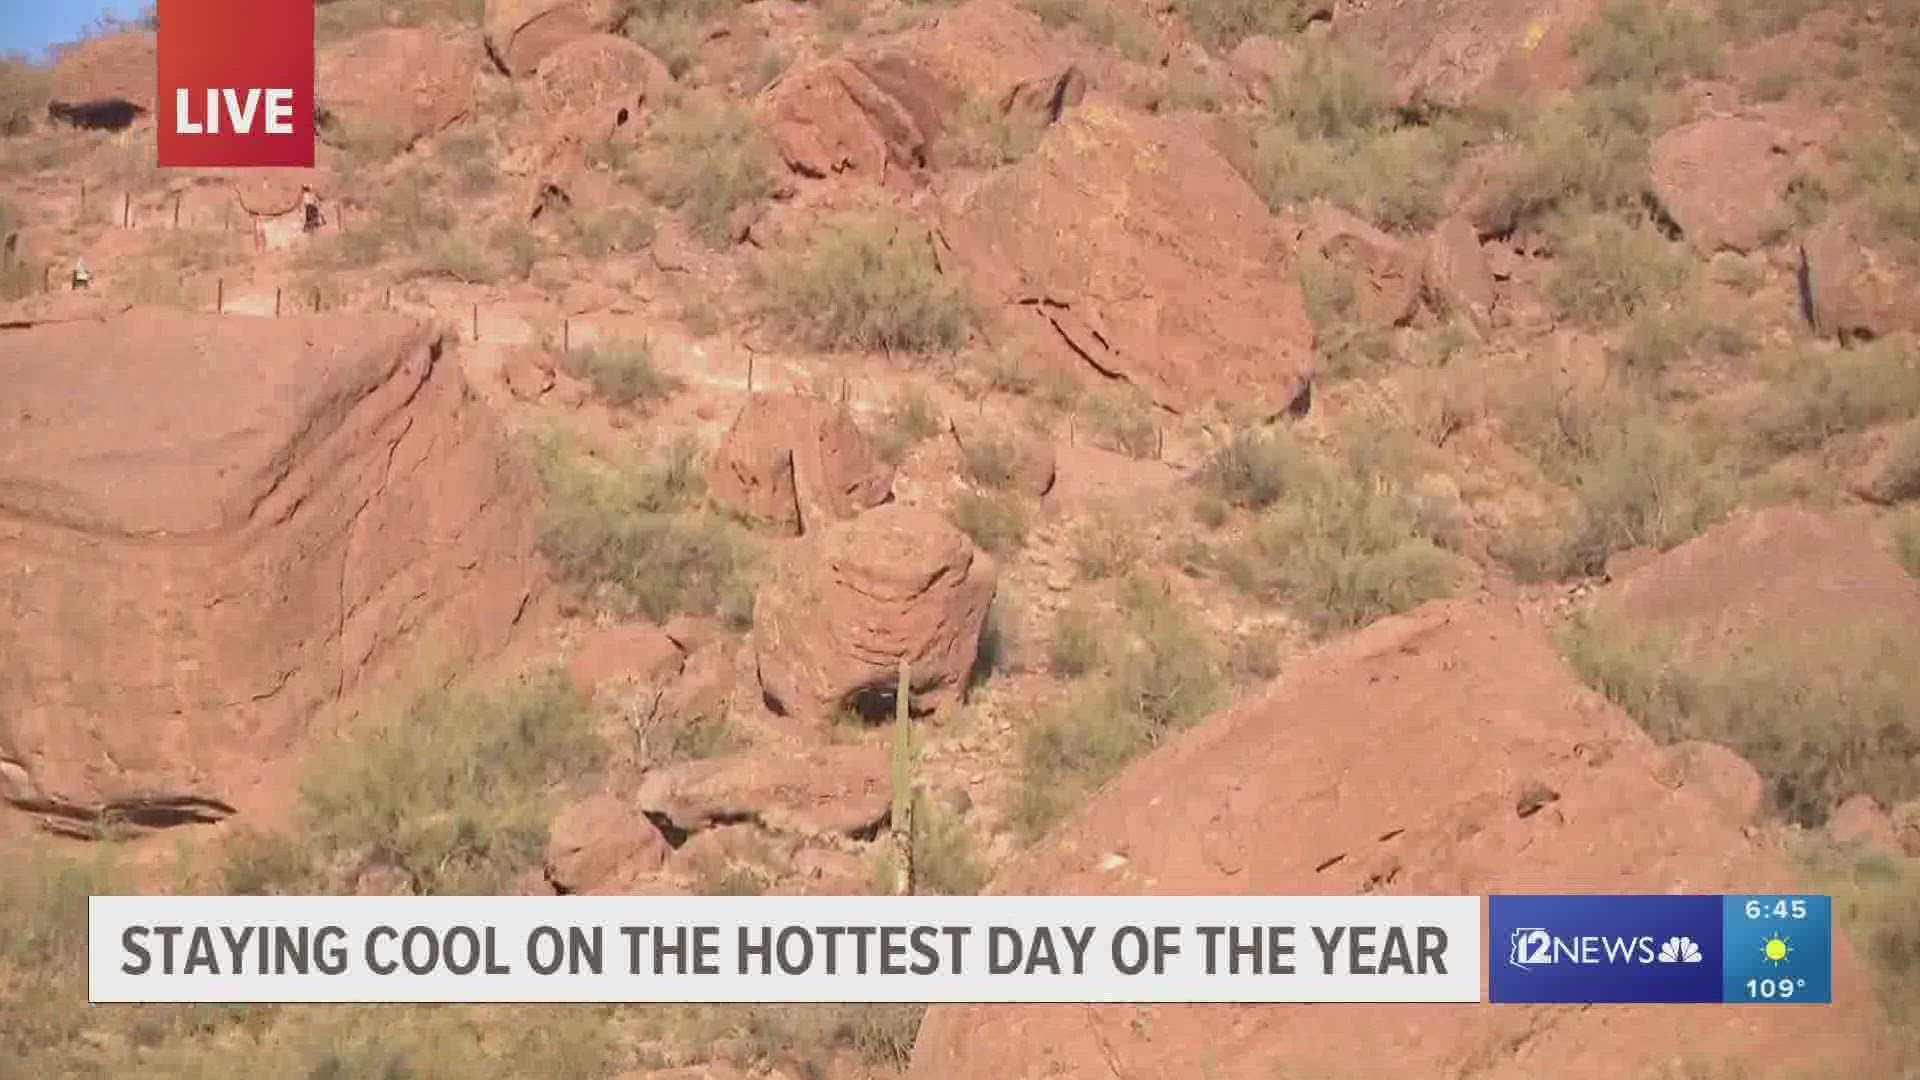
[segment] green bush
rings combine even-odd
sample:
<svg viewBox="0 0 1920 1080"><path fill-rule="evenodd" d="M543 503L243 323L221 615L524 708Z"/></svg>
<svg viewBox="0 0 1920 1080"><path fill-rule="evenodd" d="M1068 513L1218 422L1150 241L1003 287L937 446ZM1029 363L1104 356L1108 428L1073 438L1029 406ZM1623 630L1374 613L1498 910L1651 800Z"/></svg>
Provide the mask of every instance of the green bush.
<svg viewBox="0 0 1920 1080"><path fill-rule="evenodd" d="M1267 509L1297 488L1320 481L1322 464L1297 439L1253 429L1239 429L1207 458L1200 472L1201 481L1208 491L1233 506L1257 510Z"/></svg>
<svg viewBox="0 0 1920 1080"><path fill-rule="evenodd" d="M1843 632L1771 637L1749 643L1726 656L1691 656L1668 635L1634 630L1618 617L1599 612L1575 623L1566 634L1565 649L1582 678L1632 715L1661 742L1698 739L1729 745L1755 766L1767 782L1770 805L1788 821L1815 826L1849 796L1866 793L1887 806L1920 795L1920 646L1898 628L1864 624Z"/></svg>
<svg viewBox="0 0 1920 1080"><path fill-rule="evenodd" d="M1856 349L1801 348L1776 355L1769 393L1757 419L1756 430L1766 443L1777 450L1791 451L1815 448L1837 435L1885 422L1920 416L1920 355L1908 344L1889 337Z"/></svg>
<svg viewBox="0 0 1920 1080"><path fill-rule="evenodd" d="M1056 613L1048 648L1049 665L1054 674L1068 678L1076 678L1091 672L1102 658L1102 629L1092 612L1084 606L1067 606Z"/></svg>
<svg viewBox="0 0 1920 1080"><path fill-rule="evenodd" d="M1896 556L1911 575L1920 579L1920 508L1906 510L1894 517L1893 528Z"/></svg>
<svg viewBox="0 0 1920 1080"><path fill-rule="evenodd" d="M1390 478L1357 466L1328 461L1276 432L1267 437L1278 444L1260 451L1275 460L1282 494L1249 528L1246 536L1219 560L1228 578L1243 591L1262 600L1283 602L1320 629L1354 628L1450 592L1460 582L1461 561L1441 548L1442 531L1414 496Z"/></svg>
<svg viewBox="0 0 1920 1080"><path fill-rule="evenodd" d="M1585 66L1590 80L1600 84L1626 84L1646 89L1671 87L1687 79L1712 75L1717 58L1714 34L1710 26L1682 4L1661 0L1610 0L1601 10L1599 19L1581 30L1575 40L1576 54Z"/></svg>
<svg viewBox="0 0 1920 1080"><path fill-rule="evenodd" d="M725 245L734 239L735 211L768 197L774 191L771 153L747 109L696 94L682 100L651 121L642 151L634 160L627 175L660 204L684 211L695 234L713 245Z"/></svg>
<svg viewBox="0 0 1920 1080"><path fill-rule="evenodd" d="M1199 720L1219 703L1223 689L1218 645L1179 602L1154 587L1132 582L1123 599L1124 622L1110 631L1111 641L1061 699L1041 706L1028 718L1021 735L1021 772L1015 814L1023 833L1036 838L1092 791L1168 732Z"/></svg>
<svg viewBox="0 0 1920 1080"><path fill-rule="evenodd" d="M554 789L595 766L599 748L590 728L586 704L561 672L494 692L433 688L415 697L399 714L386 717L323 752L302 786L306 831L324 851L367 857L397 867L425 894L490 894L504 891L517 872L535 863L545 841Z"/></svg>
<svg viewBox="0 0 1920 1080"><path fill-rule="evenodd" d="M1548 284L1548 295L1562 317L1584 326L1604 326L1628 320L1681 293L1690 278L1687 258L1649 226L1636 225L1608 215L1585 214L1562 218L1555 226L1553 275Z"/></svg>
<svg viewBox="0 0 1920 1080"><path fill-rule="evenodd" d="M897 465L911 448L939 433L945 422L936 407L925 395L916 391L903 391L895 396L883 416L881 426L875 437L877 451L885 462Z"/></svg>
<svg viewBox="0 0 1920 1080"><path fill-rule="evenodd" d="M1296 28L1300 16L1299 5L1292 0L1181 0L1178 7L1189 30L1209 50L1222 54L1231 50L1245 38L1258 35L1283 36Z"/></svg>
<svg viewBox="0 0 1920 1080"><path fill-rule="evenodd" d="M1026 4L1045 25L1056 28L1077 25L1098 45L1126 59L1147 60L1153 55L1157 38L1151 23L1117 0L1026 0Z"/></svg>
<svg viewBox="0 0 1920 1080"><path fill-rule="evenodd" d="M953 523L983 549L996 555L1006 555L1018 549L1024 542L1029 524L1026 503L1017 493L1009 491L969 491L961 493L956 499L952 512Z"/></svg>
<svg viewBox="0 0 1920 1080"><path fill-rule="evenodd" d="M1075 527L1071 535L1072 555L1075 566L1083 576L1091 580L1105 579L1137 564L1142 556L1141 545L1136 531L1138 526L1114 514L1101 513Z"/></svg>
<svg viewBox="0 0 1920 1080"><path fill-rule="evenodd" d="M771 316L800 342L819 349L921 352L956 349L964 342L975 316L962 287L943 276L923 238L889 217L851 214L820 228L801 251L773 256L761 269L759 284Z"/></svg>
<svg viewBox="0 0 1920 1080"><path fill-rule="evenodd" d="M622 33L646 48L667 65L670 73L678 80L692 68L710 26L726 16L740 5L740 0L621 0L624 11Z"/></svg>
<svg viewBox="0 0 1920 1080"><path fill-rule="evenodd" d="M921 895L975 895L987 883L988 875L963 816L939 803L923 799L916 803L913 817L915 889Z"/></svg>
<svg viewBox="0 0 1920 1080"><path fill-rule="evenodd" d="M1489 227L1506 232L1553 211L1622 210L1637 208L1647 188L1647 158L1652 120L1647 97L1629 89L1617 87L1582 93L1570 101L1536 113L1521 129L1514 153L1492 177L1481 213Z"/></svg>
<svg viewBox="0 0 1920 1080"><path fill-rule="evenodd" d="M1005 488L1011 486L1018 476L1021 463L1021 448L1012 441L977 432L963 444L963 461L966 473L974 482L990 488Z"/></svg>
<svg viewBox="0 0 1920 1080"><path fill-rule="evenodd" d="M745 622L751 611L753 551L740 528L702 507L704 488L696 450L688 443L675 443L659 460L600 459L561 438L549 436L532 440L535 464L547 492L542 517L541 545L565 582L594 606L614 614L642 614L658 622L680 612L719 614L733 622Z"/></svg>
<svg viewBox="0 0 1920 1080"><path fill-rule="evenodd" d="M616 340L573 349L563 360L569 373L588 382L602 397L615 406L627 407L668 397L682 387L680 380L660 369L653 358L651 342L644 340L633 341Z"/></svg>
<svg viewBox="0 0 1920 1080"><path fill-rule="evenodd" d="M1813 843L1805 844L1801 861L1814 881L1811 888L1833 896L1835 921L1867 964L1873 976L1884 1028L1905 1067L1896 1066L1889 1075L1910 1076L1920 1064L1920 922L1912 916L1920 907L1920 863L1863 843L1839 845Z"/></svg>
<svg viewBox="0 0 1920 1080"><path fill-rule="evenodd" d="M1159 434L1152 401L1145 393L1129 389L1121 392L1088 395L1080 400L1080 415L1085 421L1088 432L1100 443L1136 458L1148 458L1159 450Z"/></svg>

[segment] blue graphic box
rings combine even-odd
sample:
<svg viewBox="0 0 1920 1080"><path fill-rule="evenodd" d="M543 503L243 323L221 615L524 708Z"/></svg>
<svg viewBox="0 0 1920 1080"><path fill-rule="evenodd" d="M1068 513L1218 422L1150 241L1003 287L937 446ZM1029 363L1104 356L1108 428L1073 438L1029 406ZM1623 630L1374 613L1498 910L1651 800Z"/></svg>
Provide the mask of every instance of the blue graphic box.
<svg viewBox="0 0 1920 1080"><path fill-rule="evenodd" d="M1489 897L1489 1000L1498 1003L1614 1003L1831 1002L1831 900L1819 896L1701 895L1532 895Z"/></svg>

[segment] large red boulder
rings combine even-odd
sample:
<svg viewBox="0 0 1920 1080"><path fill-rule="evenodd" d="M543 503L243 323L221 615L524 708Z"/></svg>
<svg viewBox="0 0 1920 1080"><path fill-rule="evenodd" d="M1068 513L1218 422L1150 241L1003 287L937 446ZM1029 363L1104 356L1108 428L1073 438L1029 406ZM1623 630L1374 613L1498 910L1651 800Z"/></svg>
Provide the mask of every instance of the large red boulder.
<svg viewBox="0 0 1920 1080"><path fill-rule="evenodd" d="M1294 268L1293 246L1260 198L1195 122L1132 113L1096 92L1054 124L1033 154L955 196L940 234L966 269L983 304L1004 317L1006 329L1026 349L1028 361L1135 384L1165 408L1183 410L1223 401L1277 415L1300 397L1313 372L1312 335Z"/></svg>
<svg viewBox="0 0 1920 1080"><path fill-rule="evenodd" d="M1453 600L1380 622L1293 664L1273 694L1172 738L1100 791L1053 835L1006 867L988 891L1002 895L1469 895L1511 892L1795 892L1804 887L1775 834L1756 820L1760 787L1752 770L1728 751L1701 743L1661 749L1628 717L1576 681L1543 631L1519 622L1509 605ZM938 1006L927 1013L908 1074L917 1080L1092 1080L1117 1076L1241 1080L1310 1075L1585 1080L1654 1075L1688 1058L1780 1076L1807 1070L1889 1076L1872 1038L1871 979L1843 939L1833 961L1836 1008L1782 1010L1775 1006L1539 1008L1497 1005L1321 1006Z"/></svg>
<svg viewBox="0 0 1920 1080"><path fill-rule="evenodd" d="M890 713L900 661L909 662L914 709L927 712L962 700L977 657L981 632L995 589L996 571L991 559L941 516L929 510L892 503L835 526L791 551L756 603L754 633L760 683L766 700L782 713L809 718L824 718L851 711L863 714Z"/></svg>

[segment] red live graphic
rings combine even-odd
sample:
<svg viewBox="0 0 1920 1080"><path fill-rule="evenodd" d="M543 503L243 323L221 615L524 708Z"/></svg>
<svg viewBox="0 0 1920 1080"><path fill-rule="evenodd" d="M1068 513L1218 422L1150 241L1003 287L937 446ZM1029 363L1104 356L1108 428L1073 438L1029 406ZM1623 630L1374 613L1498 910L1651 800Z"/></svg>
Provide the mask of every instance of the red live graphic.
<svg viewBox="0 0 1920 1080"><path fill-rule="evenodd" d="M311 0L158 0L158 164L162 167L312 167L315 148L314 6Z"/></svg>

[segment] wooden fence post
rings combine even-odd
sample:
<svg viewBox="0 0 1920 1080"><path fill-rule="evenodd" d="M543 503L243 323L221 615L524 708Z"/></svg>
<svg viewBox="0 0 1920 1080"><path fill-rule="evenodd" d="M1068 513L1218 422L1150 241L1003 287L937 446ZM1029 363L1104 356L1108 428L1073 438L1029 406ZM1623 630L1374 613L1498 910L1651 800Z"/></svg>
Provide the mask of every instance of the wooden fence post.
<svg viewBox="0 0 1920 1080"><path fill-rule="evenodd" d="M182 196L180 193L176 193L173 209L172 224L172 228L179 229Z"/></svg>
<svg viewBox="0 0 1920 1080"><path fill-rule="evenodd" d="M224 314L224 277L217 280L216 310L216 314Z"/></svg>
<svg viewBox="0 0 1920 1080"><path fill-rule="evenodd" d="M478 307L477 302L472 305L472 340L477 343L480 339L478 317Z"/></svg>
<svg viewBox="0 0 1920 1080"><path fill-rule="evenodd" d="M282 291L280 287L276 287L275 298L274 314L277 319L281 313L281 301Z"/></svg>
<svg viewBox="0 0 1920 1080"><path fill-rule="evenodd" d="M130 190L124 193L123 200L123 228L130 228L131 201L131 194Z"/></svg>

